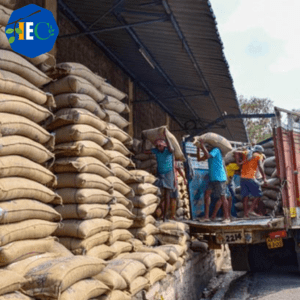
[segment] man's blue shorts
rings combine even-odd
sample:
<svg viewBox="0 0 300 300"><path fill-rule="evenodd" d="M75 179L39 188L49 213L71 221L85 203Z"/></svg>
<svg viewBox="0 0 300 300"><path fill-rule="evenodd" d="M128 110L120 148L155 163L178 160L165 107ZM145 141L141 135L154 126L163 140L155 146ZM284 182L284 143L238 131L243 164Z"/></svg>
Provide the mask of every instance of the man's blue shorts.
<svg viewBox="0 0 300 300"><path fill-rule="evenodd" d="M262 191L260 186L258 182L254 179L241 178L240 184L241 188L241 194L243 198L247 196L260 197L262 196Z"/></svg>

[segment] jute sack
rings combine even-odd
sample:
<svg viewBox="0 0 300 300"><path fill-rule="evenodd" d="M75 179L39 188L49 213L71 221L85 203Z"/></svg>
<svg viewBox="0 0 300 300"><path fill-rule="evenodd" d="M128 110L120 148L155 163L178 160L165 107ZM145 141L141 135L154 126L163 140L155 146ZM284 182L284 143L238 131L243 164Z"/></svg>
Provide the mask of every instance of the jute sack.
<svg viewBox="0 0 300 300"><path fill-rule="evenodd" d="M116 259L111 261L110 261L106 268L111 269L119 273L125 280L128 285L136 278L139 276L143 276L146 272L146 268L143 264L138 261L129 259Z"/></svg>
<svg viewBox="0 0 300 300"><path fill-rule="evenodd" d="M137 217L135 218L139 220L143 219L146 219L147 216L152 215L155 211L157 207L157 204L152 204L148 206L143 208L134 208L132 212Z"/></svg>
<svg viewBox="0 0 300 300"><path fill-rule="evenodd" d="M130 198L130 199L135 207L142 208L150 205L155 203L159 203L160 200L156 195L152 194L148 194L140 196L136 196L132 198Z"/></svg>
<svg viewBox="0 0 300 300"><path fill-rule="evenodd" d="M132 188L136 195L156 194L158 193L159 189L159 188L151 184L147 183L141 183L139 184L130 184L131 189Z"/></svg>
<svg viewBox="0 0 300 300"><path fill-rule="evenodd" d="M134 196L134 192L133 192L132 188L127 185L122 181L118 178L114 176L110 176L106 178L113 186L115 188L113 189L119 192L125 196L129 197L133 197Z"/></svg>
<svg viewBox="0 0 300 300"><path fill-rule="evenodd" d="M127 97L127 95L111 85L109 83L105 82L101 82L101 85L100 90L101 90L103 94L114 97L115 98L121 101Z"/></svg>
<svg viewBox="0 0 300 300"><path fill-rule="evenodd" d="M109 193L113 193L113 187L109 181L98 175L89 173L61 173L56 175L57 177L57 184L54 186L57 188L85 188L100 189Z"/></svg>
<svg viewBox="0 0 300 300"><path fill-rule="evenodd" d="M264 149L269 148L274 148L274 141L272 140L268 141L267 143L263 144Z"/></svg>
<svg viewBox="0 0 300 300"><path fill-rule="evenodd" d="M148 224L152 224L154 225L156 221L153 216L149 215L146 218L141 220L135 219L133 224L132 227L133 228L140 228L144 227Z"/></svg>
<svg viewBox="0 0 300 300"><path fill-rule="evenodd" d="M153 268L152 270L148 271L145 277L149 282L149 283L151 286L155 284L157 282L163 279L167 276L167 273L159 268Z"/></svg>
<svg viewBox="0 0 300 300"><path fill-rule="evenodd" d="M17 96L5 94L0 94L0 110L2 113L6 113L18 115L25 117L38 124L44 121L48 118L53 118L54 116L49 110L25 98Z"/></svg>
<svg viewBox="0 0 300 300"><path fill-rule="evenodd" d="M18 115L4 113L0 113L0 132L2 136L20 135L42 144L50 150L54 150L54 136L48 133L47 131L37 124L26 118Z"/></svg>
<svg viewBox="0 0 300 300"><path fill-rule="evenodd" d="M72 252L73 254L78 255L83 255L89 250L96 246L106 243L109 239L110 233L109 231L101 231L101 232L94 235L88 238L83 240L81 239L69 237L59 237L59 242Z"/></svg>
<svg viewBox="0 0 300 300"><path fill-rule="evenodd" d="M53 245L49 251L49 252L53 254L57 254L60 257L66 257L73 256L73 253L65 247L60 243L58 241L58 237L57 239L56 237L57 241L55 241Z"/></svg>
<svg viewBox="0 0 300 300"><path fill-rule="evenodd" d="M25 278L27 280L26 284L22 287L22 291L26 294L33 297L48 297L58 299L63 291L64 291L73 284L79 281L93 276L100 273L104 268L106 264L104 260L85 256L74 256L72 257L67 257L54 259L44 263L30 270L26 273Z"/></svg>
<svg viewBox="0 0 300 300"><path fill-rule="evenodd" d="M198 147L199 145L199 139L202 139L205 143L209 143L210 145L214 147L218 147L221 151L223 155L225 155L232 150L232 147L230 143L227 139L222 136L215 133L209 132L209 133L202 134L204 135L194 137L194 145Z"/></svg>
<svg viewBox="0 0 300 300"><path fill-rule="evenodd" d="M166 274L170 274L174 273L175 269L174 266L170 265L172 264L167 263L166 270L165 269Z"/></svg>
<svg viewBox="0 0 300 300"><path fill-rule="evenodd" d="M110 150L106 150L106 153L110 159L111 164L112 163L116 163L119 164L125 168L130 167L135 167L135 165L132 161L132 160L128 158L124 155L117 151Z"/></svg>
<svg viewBox="0 0 300 300"><path fill-rule="evenodd" d="M107 123L107 128L105 132L107 136L112 137L117 139L121 142L125 144L127 144L131 142L132 140L132 138L124 131L117 126L111 123Z"/></svg>
<svg viewBox="0 0 300 300"><path fill-rule="evenodd" d="M133 220L131 220L125 217L115 216L111 216L107 217L107 219L112 222L111 229L111 230L120 229L127 229L131 227L133 223Z"/></svg>
<svg viewBox="0 0 300 300"><path fill-rule="evenodd" d="M101 176L105 178L114 175L114 173L100 161L97 159L93 157L68 157L66 158L61 158L56 160L54 165L52 169L54 173L90 173L95 174Z"/></svg>
<svg viewBox="0 0 300 300"><path fill-rule="evenodd" d="M150 235L149 234L143 242L145 245L150 247L151 246L155 246L157 243L157 239L154 237L156 236Z"/></svg>
<svg viewBox="0 0 300 300"><path fill-rule="evenodd" d="M96 257L102 259L107 260L114 256L115 254L115 252L108 246L103 244L103 245L93 247L93 248L86 252L86 255L89 256Z"/></svg>
<svg viewBox="0 0 300 300"><path fill-rule="evenodd" d="M120 290L115 290L111 292L101 296L98 298L97 299L97 300L121 300L119 299L126 300L130 300L132 299L131 295L125 292L119 291ZM91 299L92 300L96 300L96 299Z"/></svg>
<svg viewBox="0 0 300 300"><path fill-rule="evenodd" d="M133 280L130 284L129 290L132 296L136 295L138 292L144 289L148 289L150 287L148 286L149 282L148 279L144 278L146 277L138 276L137 278Z"/></svg>
<svg viewBox="0 0 300 300"><path fill-rule="evenodd" d="M111 204L110 206L109 215L112 216L117 216L126 218L131 219L135 218L134 217L134 214L129 210L122 204L118 203L114 204Z"/></svg>
<svg viewBox="0 0 300 300"><path fill-rule="evenodd" d="M269 198L273 200L277 200L278 192L274 190L269 189L265 189L264 191L263 189L263 195L268 197Z"/></svg>
<svg viewBox="0 0 300 300"><path fill-rule="evenodd" d="M97 88L100 88L102 83L105 82L105 79L94 73L89 69L85 66L81 64L72 62L65 62L57 64L54 69L52 69L47 72L46 73L53 78L59 78L64 77L68 75L73 75L81 77L87 80L88 81Z"/></svg>
<svg viewBox="0 0 300 300"><path fill-rule="evenodd" d="M110 246L112 250L116 253L114 258L118 256L122 253L126 253L131 251L133 247L132 244L127 241L126 242L122 241L116 241Z"/></svg>
<svg viewBox="0 0 300 300"><path fill-rule="evenodd" d="M273 173L272 172L271 178L276 178L278 175L277 169L276 167Z"/></svg>
<svg viewBox="0 0 300 300"><path fill-rule="evenodd" d="M104 131L106 128L106 122L102 121L101 119L90 112L88 110L79 108L65 108L58 110L55 114L55 120L52 122L47 126L47 130L51 131L63 126L74 124L83 124L91 126L100 131Z"/></svg>
<svg viewBox="0 0 300 300"><path fill-rule="evenodd" d="M60 221L62 216L57 212L50 206L35 200L24 199L16 200L6 201L1 203L0 214L0 224L5 224L18 222L31 219L37 219L49 221Z"/></svg>
<svg viewBox="0 0 300 300"><path fill-rule="evenodd" d="M0 65L0 69L13 73L18 75L32 84L37 87L41 87L46 84L52 81L49 77L38 69L33 65L23 58L14 52L6 50L0 50L0 58L1 56ZM0 19L4 20L1 17L3 11L0 5Z"/></svg>
<svg viewBox="0 0 300 300"><path fill-rule="evenodd" d="M275 156L270 157L266 158L266 159L263 164L265 166L263 167L272 168L276 168L276 160Z"/></svg>
<svg viewBox="0 0 300 300"><path fill-rule="evenodd" d="M105 109L114 111L118 113L129 113L130 111L129 107L128 105L123 103L119 100L111 96L107 96L106 100L102 102L102 105Z"/></svg>
<svg viewBox="0 0 300 300"><path fill-rule="evenodd" d="M91 299L91 298L100 296L106 292L110 290L106 285L99 281L94 279L87 279L76 282L72 285L62 293L59 299L62 300L86 300Z"/></svg>
<svg viewBox="0 0 300 300"><path fill-rule="evenodd" d="M77 124L73 125L70 125L61 127L55 130L54 131L56 139L56 144L72 142L77 141L87 140L92 141L96 143L101 146L103 146L108 144L111 148L112 147L109 138L103 134L98 130L91 126L82 124Z"/></svg>
<svg viewBox="0 0 300 300"><path fill-rule="evenodd" d="M165 261L165 262L169 260L169 256L163 251L159 249L158 249L155 247L149 247L142 245L141 246L137 246L134 250L135 252L139 252L154 253L158 255L164 259Z"/></svg>
<svg viewBox="0 0 300 300"><path fill-rule="evenodd" d="M2 93L20 96L28 99L32 101L37 104L44 105L51 107L55 106L55 102L53 97L50 93L46 93L39 89L29 82L18 75L15 74L8 71L0 70L0 89ZM1 44L0 47L1 49Z"/></svg>
<svg viewBox="0 0 300 300"><path fill-rule="evenodd" d="M51 235L55 231L59 224L51 222L37 219L32 220L28 220L6 225L0 225L0 246L3 246L9 243L20 240L33 239L38 239L47 237Z"/></svg>
<svg viewBox="0 0 300 300"><path fill-rule="evenodd" d="M109 211L109 206L107 205L95 204L67 204L69 205L59 206L55 207L56 212L61 215L63 219L89 219L100 218L104 218L108 215Z"/></svg>
<svg viewBox="0 0 300 300"><path fill-rule="evenodd" d="M266 175L271 176L275 170L275 168L265 167L264 166L264 171Z"/></svg>
<svg viewBox="0 0 300 300"><path fill-rule="evenodd" d="M131 259L136 260L144 264L148 271L156 267L161 268L165 267L166 263L166 261L159 255L155 253L151 252L150 253L144 252L134 252L136 253L132 253L124 254L122 255L122 259Z"/></svg>
<svg viewBox="0 0 300 300"><path fill-rule="evenodd" d="M182 235L189 230L189 226L184 223L173 221L167 221L169 222L164 222L158 227L160 232L164 234L175 235Z"/></svg>
<svg viewBox="0 0 300 300"><path fill-rule="evenodd" d="M235 157L234 153L235 155L235 150L231 150L233 151L229 151L225 156L224 159L225 165L227 165L231 163L235 163L236 161Z"/></svg>
<svg viewBox="0 0 300 300"><path fill-rule="evenodd" d="M0 267L5 266L27 258L45 253L50 251L54 243L54 237L48 237L48 238L32 240L26 240L13 242L1 247L0 250Z"/></svg>
<svg viewBox="0 0 300 300"><path fill-rule="evenodd" d="M111 163L110 165L111 169L115 174L118 178L126 183L129 181L135 180L134 179L134 177L130 172L120 165L115 163Z"/></svg>
<svg viewBox="0 0 300 300"><path fill-rule="evenodd" d="M177 261L174 265L175 270L177 270L181 268L184 264L184 262L183 258L179 257Z"/></svg>
<svg viewBox="0 0 300 300"><path fill-rule="evenodd" d="M50 187L56 184L56 178L54 174L44 167L26 158L20 156L14 155L9 155L11 156L0 157L0 178L9 177L23 177L40 183Z"/></svg>
<svg viewBox="0 0 300 300"><path fill-rule="evenodd" d="M93 277L100 281L110 288L112 290L125 290L127 287L127 283L119 273L111 269L108 269L106 268L100 273Z"/></svg>
<svg viewBox="0 0 300 300"><path fill-rule="evenodd" d="M101 103L105 98L105 95L95 88L93 85L83 78L76 76L70 75L68 76L51 83L44 88L44 91L48 92L56 96L57 95L65 93L73 93L86 94L91 97L97 102Z"/></svg>
<svg viewBox="0 0 300 300"><path fill-rule="evenodd" d="M126 147L123 143L116 139L112 137L110 139L110 143L107 143L102 147L106 150L113 150L119 152L124 155L127 156L131 155L132 154Z"/></svg>
<svg viewBox="0 0 300 300"><path fill-rule="evenodd" d="M69 157L77 157L90 156L95 158L99 160L105 164L106 166L110 161L110 159L105 150L100 146L94 142L86 140L85 141L81 141L66 143L56 144L54 154L55 152L56 158Z"/></svg>
<svg viewBox="0 0 300 300"><path fill-rule="evenodd" d="M136 157L133 157L137 160L144 161L154 159L156 158L155 154L150 154L140 153L134 156Z"/></svg>
<svg viewBox="0 0 300 300"><path fill-rule="evenodd" d="M111 226L111 222L107 220L103 219L92 219L88 220L63 220L62 222L63 226L59 227L54 233L53 235L57 236L61 236L63 237L65 236L79 238L84 239L96 234L102 231L109 231Z"/></svg>
<svg viewBox="0 0 300 300"><path fill-rule="evenodd" d="M184 252L180 253L181 250L176 248L175 245L171 245L172 244L168 245L163 245L155 248L164 251L169 257L171 259L171 263L169 260L168 262L172 264L176 261L177 261L177 258L183 254L183 253ZM172 253L176 254L175 255L175 256L171 254ZM174 257L175 259L173 259Z"/></svg>
<svg viewBox="0 0 300 300"><path fill-rule="evenodd" d="M118 113L114 111L106 109L106 116L104 120L107 122L111 123L117 126L122 129L123 129L128 126L129 126L130 123Z"/></svg>
<svg viewBox="0 0 300 300"><path fill-rule="evenodd" d="M7 178L0 178L0 201L4 201L22 198L29 199L37 200L46 203L61 204L62 200L60 196L56 194L48 188L39 183L28 179L17 177L11 177Z"/></svg>
<svg viewBox="0 0 300 300"><path fill-rule="evenodd" d="M159 232L158 228L151 224L147 224L145 227L141 228L132 228L128 230L137 238L143 241L146 240L147 236L150 235L157 234Z"/></svg>
<svg viewBox="0 0 300 300"><path fill-rule="evenodd" d="M0 300L33 300L33 298L29 297L28 296L21 293L21 292L16 291L11 293L10 293L0 296Z"/></svg>
<svg viewBox="0 0 300 300"><path fill-rule="evenodd" d="M25 137L19 136L8 136L4 137L0 137L0 156L16 155L20 155L40 164L46 164L46 162L50 162L50 166L54 158L54 154L53 154L43 146L36 142L29 139Z"/></svg>
<svg viewBox="0 0 300 300"><path fill-rule="evenodd" d="M101 119L105 118L106 114L94 99L89 96L84 94L70 93L66 93L55 96L56 105L57 105L56 109L71 108L80 108L85 109L89 111Z"/></svg>
<svg viewBox="0 0 300 300"><path fill-rule="evenodd" d="M263 200L263 202L267 208L274 209L275 205L276 205L276 201L269 199L271 200Z"/></svg>
<svg viewBox="0 0 300 300"><path fill-rule="evenodd" d="M137 251L138 248L142 246L143 246L143 242L135 238L133 238L127 241L127 242L131 244L133 248L133 251ZM129 250L128 252L130 252Z"/></svg>
<svg viewBox="0 0 300 300"><path fill-rule="evenodd" d="M133 206L132 202L128 199L122 194L119 192L115 190L113 192L114 199L115 198L117 203L123 204L125 207L131 211L132 211L133 207Z"/></svg>
<svg viewBox="0 0 300 300"><path fill-rule="evenodd" d="M179 236L172 235L158 234L154 236L159 240L159 241L162 245L173 244L184 245L189 239L189 237L187 233L183 234L185 235Z"/></svg>
<svg viewBox="0 0 300 300"><path fill-rule="evenodd" d="M147 169L153 166L157 166L157 162L156 159L152 159L150 160L142 161L138 163L136 161L137 168L143 169Z"/></svg>
<svg viewBox="0 0 300 300"><path fill-rule="evenodd" d="M276 156L275 155L275 150L271 148L268 148L264 150L264 154L268 157Z"/></svg>
<svg viewBox="0 0 300 300"><path fill-rule="evenodd" d="M6 8L13 9L14 9L17 2L16 0L0 0L0 4L6 7Z"/></svg>
<svg viewBox="0 0 300 300"><path fill-rule="evenodd" d="M280 184L280 179L278 178L271 178L267 180L268 186L269 187L278 187Z"/></svg>
<svg viewBox="0 0 300 300"><path fill-rule="evenodd" d="M106 204L114 200L114 196L106 192L99 189L95 189L85 188L81 189L71 188L63 188L61 189L57 189L56 192L63 199L63 203L66 204Z"/></svg>
<svg viewBox="0 0 300 300"><path fill-rule="evenodd" d="M153 184L156 180L156 177L149 173L143 170L130 170L129 172L134 176L137 178L141 178L143 183L149 183Z"/></svg>
<svg viewBox="0 0 300 300"><path fill-rule="evenodd" d="M19 290L26 281L25 278L14 272L7 270L0 270L0 295L2 295L13 292Z"/></svg>
<svg viewBox="0 0 300 300"><path fill-rule="evenodd" d="M126 241L132 238L133 238L133 236L128 230L124 229L118 229L111 231L111 233L108 241L107 244L110 245L114 244L117 241Z"/></svg>

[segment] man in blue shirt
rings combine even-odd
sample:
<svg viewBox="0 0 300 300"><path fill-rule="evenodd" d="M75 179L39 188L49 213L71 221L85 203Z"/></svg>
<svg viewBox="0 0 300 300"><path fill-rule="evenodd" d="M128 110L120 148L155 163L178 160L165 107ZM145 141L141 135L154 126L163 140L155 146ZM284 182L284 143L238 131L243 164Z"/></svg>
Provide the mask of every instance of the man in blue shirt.
<svg viewBox="0 0 300 300"><path fill-rule="evenodd" d="M213 220L215 219L218 211L223 204L224 223L230 223L230 214L229 210L228 201L226 197L226 183L227 177L223 161L221 150L208 144L205 145L203 140L199 140L200 147L204 154L201 158L200 155L200 149L197 147L197 157L198 161L203 161L208 159L209 171L209 178L210 182L204 196L205 200L205 216L203 221L209 221L209 209L211 201L211 194L213 193L219 199L216 204L211 218Z"/></svg>

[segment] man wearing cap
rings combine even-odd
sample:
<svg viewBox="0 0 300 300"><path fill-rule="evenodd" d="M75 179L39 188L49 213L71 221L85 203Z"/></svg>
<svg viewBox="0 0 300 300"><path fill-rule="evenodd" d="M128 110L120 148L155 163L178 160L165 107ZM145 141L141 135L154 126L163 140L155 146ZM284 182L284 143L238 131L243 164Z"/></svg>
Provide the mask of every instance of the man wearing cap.
<svg viewBox="0 0 300 300"><path fill-rule="evenodd" d="M265 185L267 185L266 177L263 170L262 161L262 155L264 151L263 146L257 145L250 151L236 151L235 156L237 164L242 166L241 177L241 183L240 181L241 189L241 194L243 198L244 213L244 217L248 219L249 215L253 216L260 216L253 211L257 206L262 195L262 191L260 186L258 182L255 177L257 169L258 169L262 176ZM248 210L248 203L250 194L255 197L253 201L249 211Z"/></svg>

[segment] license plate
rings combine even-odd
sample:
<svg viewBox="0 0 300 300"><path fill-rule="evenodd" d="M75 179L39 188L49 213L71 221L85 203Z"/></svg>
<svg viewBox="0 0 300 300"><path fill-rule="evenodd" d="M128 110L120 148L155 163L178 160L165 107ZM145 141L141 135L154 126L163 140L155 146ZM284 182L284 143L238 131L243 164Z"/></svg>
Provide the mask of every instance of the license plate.
<svg viewBox="0 0 300 300"><path fill-rule="evenodd" d="M266 240L268 249L271 249L283 247L283 239L281 238L274 238L276 239L267 238Z"/></svg>
<svg viewBox="0 0 300 300"><path fill-rule="evenodd" d="M225 243L237 243L241 242L242 238L242 234L240 233L226 233L225 235L224 233Z"/></svg>

